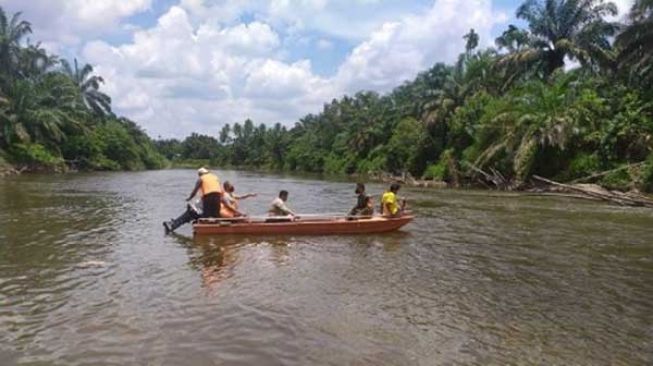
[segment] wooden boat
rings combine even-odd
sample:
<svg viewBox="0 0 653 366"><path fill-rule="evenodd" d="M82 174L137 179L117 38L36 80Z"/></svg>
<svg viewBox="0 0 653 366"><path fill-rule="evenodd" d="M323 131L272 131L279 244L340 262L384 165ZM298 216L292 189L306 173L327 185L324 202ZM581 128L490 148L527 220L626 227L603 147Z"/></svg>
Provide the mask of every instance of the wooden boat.
<svg viewBox="0 0 653 366"><path fill-rule="evenodd" d="M396 218L373 217L353 220L349 220L345 217L326 218L310 217L304 218L294 221L274 222L258 221L251 219L230 220L226 219L201 219L193 224L193 231L195 235L239 235L243 234L250 235L339 235L380 233L394 231L399 229L413 220L414 216L409 215Z"/></svg>

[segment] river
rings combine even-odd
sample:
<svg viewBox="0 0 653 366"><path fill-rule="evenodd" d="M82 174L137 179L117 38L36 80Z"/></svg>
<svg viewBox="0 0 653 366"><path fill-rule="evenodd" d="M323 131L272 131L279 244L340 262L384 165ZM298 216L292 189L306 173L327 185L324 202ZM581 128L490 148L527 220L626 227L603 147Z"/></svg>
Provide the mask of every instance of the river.
<svg viewBox="0 0 653 366"><path fill-rule="evenodd" d="M188 225L172 236L164 236L161 222L179 213L196 177L192 170L168 170L131 173L97 173L57 175L28 175L0 179L0 365L467 365L471 364L648 365L653 364L653 211L576 200L456 190L403 189L418 218L398 233L366 236L264 237L193 238ZM220 177L235 183L238 193L257 192L260 196L243 201L244 211L262 215L280 188L290 191L289 205L299 212L345 212L354 202L353 183L311 178L229 171L220 172ZM370 183L367 191L379 195L384 187Z"/></svg>

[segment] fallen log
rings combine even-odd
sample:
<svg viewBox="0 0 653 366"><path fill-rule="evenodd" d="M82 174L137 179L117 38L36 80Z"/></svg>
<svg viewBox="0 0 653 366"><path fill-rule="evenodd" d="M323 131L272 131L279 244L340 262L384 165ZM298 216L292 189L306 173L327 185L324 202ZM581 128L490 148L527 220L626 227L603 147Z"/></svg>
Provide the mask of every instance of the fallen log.
<svg viewBox="0 0 653 366"><path fill-rule="evenodd" d="M510 187L508 182L503 175L494 168L490 168L492 173L492 174L486 172L474 165L466 161L466 165L473 171L482 175L486 181L491 182L496 188L505 190L509 190Z"/></svg>
<svg viewBox="0 0 653 366"><path fill-rule="evenodd" d="M557 182L535 175L534 174L533 179L547 184L565 189L569 191L579 193L586 196L608 202L617 204L622 206L645 207L653 208L653 200L647 198L643 196L635 198L624 193L606 190L598 186L591 185L570 185Z"/></svg>

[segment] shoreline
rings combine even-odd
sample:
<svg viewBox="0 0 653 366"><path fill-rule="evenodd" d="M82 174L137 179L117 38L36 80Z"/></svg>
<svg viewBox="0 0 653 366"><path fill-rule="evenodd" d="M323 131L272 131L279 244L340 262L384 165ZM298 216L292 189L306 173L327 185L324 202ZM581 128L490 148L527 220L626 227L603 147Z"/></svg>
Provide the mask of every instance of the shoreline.
<svg viewBox="0 0 653 366"><path fill-rule="evenodd" d="M362 179L366 182L390 184L399 183L409 187L435 189L475 189L490 192L494 191L509 192L526 195L553 196L605 202L621 206L653 208L653 196L639 192L637 189L614 189L598 184L577 183L573 181L568 183L562 183L535 175L528 181L517 185L513 184L496 185L482 184L483 182L470 180L463 183L453 184L443 181L436 180L416 179L409 174L398 176L392 175L386 172L381 172L366 174L333 175L322 173L280 171L248 167L216 167L208 161L184 161L182 162L170 162L166 167L159 169L144 169L139 171L151 170L194 169L198 166L204 166L214 169L277 174L304 174L313 175L319 179L330 179L346 180L354 182ZM91 170L75 169L65 164L59 166L25 165L20 168L1 159L0 164L0 178L29 174L58 174L102 172L107 170ZM119 170L115 172L136 172L133 170ZM635 183L631 182L631 186Z"/></svg>

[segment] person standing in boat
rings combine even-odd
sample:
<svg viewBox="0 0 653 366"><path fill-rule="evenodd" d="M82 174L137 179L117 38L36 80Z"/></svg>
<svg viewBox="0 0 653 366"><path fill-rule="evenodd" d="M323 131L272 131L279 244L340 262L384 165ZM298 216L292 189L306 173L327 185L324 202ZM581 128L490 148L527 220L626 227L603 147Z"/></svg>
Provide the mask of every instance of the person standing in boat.
<svg viewBox="0 0 653 366"><path fill-rule="evenodd" d="M279 192L279 196L272 201L271 206L268 212L269 216L279 217L280 216L288 216L291 221L297 218L296 214L285 204L288 199L289 192L283 190ZM281 219L279 220L287 221L287 219ZM269 219L265 221L272 221Z"/></svg>
<svg viewBox="0 0 653 366"><path fill-rule="evenodd" d="M397 194L400 189L400 184L395 183L390 186L390 189L383 194L381 202L381 209L383 217L392 218L401 217L405 208L406 201L401 199L401 205L399 204L399 200Z"/></svg>
<svg viewBox="0 0 653 366"><path fill-rule="evenodd" d="M217 218L220 217L220 213L221 199L223 192L219 179L216 175L208 171L206 168L203 167L198 170L198 175L199 177L193 190L187 199L187 201L191 201L199 191L202 195L203 217Z"/></svg>
<svg viewBox="0 0 653 366"><path fill-rule="evenodd" d="M255 193L251 193L240 196L235 194L235 188L229 181L225 181L223 185L223 189L222 204L220 210L220 217L228 218L247 216L238 210L240 200L252 197L256 197L258 195Z"/></svg>
<svg viewBox="0 0 653 366"><path fill-rule="evenodd" d="M210 173L207 169L203 167L197 170L199 178L191 194L186 201L191 201L198 191L201 191L202 195L203 211L201 216L193 204L189 203L187 205L186 211L176 218L163 222L164 229L166 234L173 232L179 227L194 220L204 217L219 217L220 213L220 203L222 191L218 177L214 174Z"/></svg>
<svg viewBox="0 0 653 366"><path fill-rule="evenodd" d="M362 183L357 183L355 192L357 195L357 201L356 206L352 208L349 214L350 217L359 216L372 216L374 212L372 198L366 194L365 189L365 185Z"/></svg>

